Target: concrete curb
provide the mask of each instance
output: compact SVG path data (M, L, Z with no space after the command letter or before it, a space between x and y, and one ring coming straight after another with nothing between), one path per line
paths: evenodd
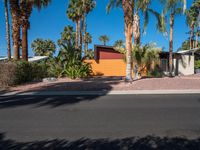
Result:
M40 96L63 95L63 96L72 95L92 95L140 95L144 94L148 95L165 94L200 94L200 90L195 90L191 89L189 90L137 90L119 91L44 91L26 92L12 92L4 93L0 94L0 96L27 96L31 95Z

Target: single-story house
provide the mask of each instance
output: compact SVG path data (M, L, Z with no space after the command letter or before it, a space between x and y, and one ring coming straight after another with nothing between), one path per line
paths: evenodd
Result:
M125 76L126 74L126 63L124 60L124 55L114 50L114 48L110 46L95 45L94 52L94 59L90 60L85 60L85 62L90 63L92 68L93 74L97 76ZM194 74L194 55L193 55L189 53L173 53L173 69L174 75L187 75ZM168 74L169 69L168 65L169 53L167 52L161 52L160 55L160 62L159 66L163 73ZM148 70L144 70L140 75L145 76Z

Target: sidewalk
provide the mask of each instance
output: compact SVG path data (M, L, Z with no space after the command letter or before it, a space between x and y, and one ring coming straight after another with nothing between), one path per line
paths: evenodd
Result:
M1 94L0 95L1 96L26 96L30 95L39 96L50 96L52 95L63 96L72 95L70 96L79 95L81 96L103 95L101 96L106 95L143 95L141 94L150 95L168 94L200 94L200 90L130 90L126 91L43 91L25 92L9 92Z

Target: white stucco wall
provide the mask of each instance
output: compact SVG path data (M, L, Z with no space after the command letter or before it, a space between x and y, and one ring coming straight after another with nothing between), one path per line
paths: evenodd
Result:
M181 58L182 59L174 60L174 68L175 68L177 73L180 75L189 75L194 74L194 56L190 55L182 55Z

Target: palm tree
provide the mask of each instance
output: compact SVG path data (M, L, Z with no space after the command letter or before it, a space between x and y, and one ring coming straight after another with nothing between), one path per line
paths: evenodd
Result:
M6 0L4 0L4 5L5 13L6 27L6 32L7 44L7 48L8 60L12 59L11 58L11 51L10 36L10 25L9 21L8 6L8 1Z
M55 43L51 40L44 40L39 38L35 40L34 40L31 45L31 47L33 50L36 56L45 56L52 57L55 52L56 48L56 47Z
M176 15L180 15L184 11L182 7L183 3L183 0L161 0L162 4L164 4L164 8L163 13L165 14L169 13L169 18L170 16L169 23L170 27L169 36L169 75L172 76L173 68L173 41L174 25L175 17Z
M26 1L28 0L20 0L20 5L21 15L20 22L22 29L22 59L24 60L28 60L28 29L30 28L30 24L29 19L31 15L33 7L35 7L39 9L41 9L41 8L46 6L52 1L50 0L32 0Z
M107 11L109 12L112 6L113 7L118 7L122 6L122 7L124 14L125 33L126 41L126 61L127 59L126 66L126 81L131 82L132 80L132 41L133 23L133 14L134 10L135 0L110 0L110 1L107 7Z
M99 37L99 41L100 41L103 43L104 47L109 40L109 37L107 35L103 35Z
M82 16L83 27L84 37L83 35L84 39L84 50L87 50L88 43L86 43L87 41L86 42L87 38L87 15L95 8L96 4L97 3L93 0L83 0L83 8L84 14Z
M115 40L114 47L117 48L122 48L124 45L124 41L122 40L117 40L116 42Z
M20 44L20 13L19 0L9 0L10 8L11 15L12 19L12 37L13 41L14 55L14 60L19 60L20 56L19 50L20 46L19 42Z
M136 45L140 45L141 31L140 33L141 28L140 23L140 18L139 13L143 14L144 16L144 29L145 31L149 18L149 13L153 14L156 17L157 21L157 26L160 31L162 31L162 23L160 14L153 10L149 8L150 4L151 4L151 0L137 0L139 1L131 0L110 0L110 1L107 7L107 11L109 12L111 7L122 7L124 11L125 32L126 39L127 57L129 57L129 58L126 59L130 61L127 61L127 73L126 78L131 81L132 79L131 75L132 67L132 61L130 57L132 56L131 54L132 42L132 33L133 31L134 39L134 44ZM130 28L134 27L133 28L133 29Z
M64 30L61 34L61 39L58 40L58 45L61 46L62 44L67 45L70 47L74 47L76 42L76 33L74 31L72 26L68 25L69 26L64 27Z
M190 49L194 48L193 39L195 31L195 27L196 29L196 45L195 43L196 47L198 44L198 38L199 32L198 27L199 29L200 15L200 0L195 0L192 5L188 11L186 11L186 22L187 24L190 28Z
M80 30L80 26L81 20L83 14L82 1L83 0L70 0L67 11L67 15L69 19L70 19L74 22L76 23L76 48L79 48L80 47L79 43L80 33L79 35Z
M83 53L87 54L88 48L88 44L92 43L92 36L90 35L91 34L86 32L85 37L85 52Z

